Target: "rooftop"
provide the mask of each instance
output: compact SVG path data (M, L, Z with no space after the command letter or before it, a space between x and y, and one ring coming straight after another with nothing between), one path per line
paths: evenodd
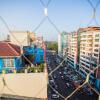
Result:
M96 27L90 26L92 27L81 28L80 27L78 31L80 32L91 31L100 30L100 27Z
M21 55L21 51L20 47L16 45L9 42L1 42L0 40L0 56L20 56Z

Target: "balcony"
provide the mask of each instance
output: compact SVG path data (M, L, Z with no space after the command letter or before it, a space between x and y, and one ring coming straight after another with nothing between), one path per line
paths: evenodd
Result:
M87 37L88 40L92 40L92 37L88 36Z
M84 62L89 62L90 64L90 60L85 58L81 57L82 60L84 60Z
M81 60L80 62L84 64L89 68L90 67L90 63L88 62L85 61L87 60L83 61Z

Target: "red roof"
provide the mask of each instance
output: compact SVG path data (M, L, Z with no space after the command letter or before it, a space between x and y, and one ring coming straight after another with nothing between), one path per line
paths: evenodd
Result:
M20 56L21 55L21 51L20 47L9 42L0 42L0 56Z

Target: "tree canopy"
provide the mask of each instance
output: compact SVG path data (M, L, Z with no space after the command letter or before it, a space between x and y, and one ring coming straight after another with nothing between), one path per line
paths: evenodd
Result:
M47 49L49 50L53 50L57 51L58 49L58 43L56 42L47 42Z

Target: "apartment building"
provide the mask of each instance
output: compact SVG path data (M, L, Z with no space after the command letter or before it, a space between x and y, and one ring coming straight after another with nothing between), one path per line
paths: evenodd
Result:
M91 71L100 64L100 56L99 58L100 52L100 27L88 27L86 28L80 28L78 31L80 44L79 47L80 45L79 54L79 64L81 73L85 76L86 76L86 74L90 71Z
M62 48L61 46L62 50L61 48L62 52L62 56L64 57L65 56L67 52L66 53L68 45L68 40L67 42L68 38L68 33L64 32L63 32L61 36L62 42Z
M78 58L78 51L77 53L78 47L78 45L77 38L78 40L77 35L78 37L77 32L70 32L72 33L68 34L68 38L67 43L68 41L67 55L67 59L68 65L74 68L78 67L77 66Z
M58 45L58 46L61 50L61 52L60 53L64 56L62 57L66 56L67 65L68 65L74 68L79 70L80 74L84 77L86 77L86 76L89 72L94 70L95 68L99 66L99 67L95 72L94 74L91 74L90 79L91 81L89 82L93 82L94 79L96 79L95 84L96 82L96 86L99 90L100 88L100 27L88 27L84 28L80 28L77 32L66 33L62 33L59 40L61 40L57 42L62 44Z
M77 53L78 47L78 45L77 38L78 40L77 35L78 37L77 32L68 33L64 32L61 34L61 39L60 43L62 44L58 45L58 48L60 46L61 51L60 52L64 58L65 56L66 58L67 63L68 61L68 65L74 68L76 68L78 59L77 60L78 56L78 51ZM59 41L58 42L59 44Z

